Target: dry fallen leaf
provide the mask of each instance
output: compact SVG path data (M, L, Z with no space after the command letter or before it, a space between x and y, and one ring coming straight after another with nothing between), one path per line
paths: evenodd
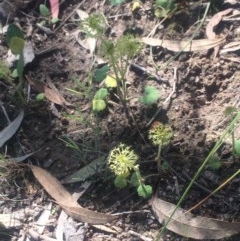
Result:
M216 39L216 35L214 31L214 27L215 27L219 24L223 17L227 15L232 12L233 9L231 8L229 8L214 15L210 20L206 27L206 34L209 40L210 39ZM213 58L215 59L219 51L220 46L219 45L214 47L214 56Z
M50 174L50 173L39 167L31 165L29 165L34 175L40 183L52 198L54 198L59 205L72 217L79 221L94 224L101 224L109 222L117 218L115 216L109 214L105 214L89 210L85 208L82 208L78 203L72 196L55 177Z
M76 206L72 206L60 204L62 205L60 205L68 215L74 218L74 219L82 222L86 222L92 224L103 224L114 220L117 217L109 214L105 214L97 212L83 208L80 205Z
M176 233L185 237L192 238L200 240L205 239L218 239L227 237L231 236L240 232L240 223L234 222L236 223L231 223L215 219L198 216L188 213L184 209L178 208L173 217L167 226L167 230L168 229ZM176 205L170 203L157 198L153 198L152 203L152 209L159 222L162 223L169 219L170 216L176 207Z
M234 9L231 8L227 9L223 11L219 12L212 17L206 27L206 34L209 40L210 39L215 39L216 37L216 35L214 31L214 27L215 27L221 22L222 18L232 12L233 10Z
M185 52L194 51L201 51L210 49L221 44L225 41L225 37L224 37L217 39L211 39L191 40L193 41L186 40L178 41L166 40L148 37L143 37L140 41L151 46L163 46L161 47L166 48L169 50L177 52L181 51Z
M25 76L28 82L36 91L44 93L46 98L56 104L61 105L72 105L64 99L64 98L59 92L52 88L50 88L46 85L45 84L38 81L34 80L31 78L27 76Z
M0 132L0 147L2 147L6 141L8 141L17 131L22 122L24 115L24 111L22 110L16 118L5 128Z

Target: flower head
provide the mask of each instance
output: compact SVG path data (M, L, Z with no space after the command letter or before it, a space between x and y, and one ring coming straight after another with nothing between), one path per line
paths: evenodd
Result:
M130 171L136 168L136 165L135 165L138 158L136 154L134 152L130 147L122 143L117 147L115 148L110 152L108 159L109 168L114 172L116 176L120 176L125 178L129 176L130 175Z
M173 136L173 132L171 126L162 124L163 123L158 122L157 121L149 131L149 138L152 142L154 145L159 146L164 146L169 144Z

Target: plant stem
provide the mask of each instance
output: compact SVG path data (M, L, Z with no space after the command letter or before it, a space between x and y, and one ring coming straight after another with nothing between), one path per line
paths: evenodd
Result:
M161 145L158 146L157 160L158 174L160 172L161 166L161 155L160 157L161 153Z
M114 71L117 82L117 93L120 100L123 106L125 114L127 118L130 125L131 126L132 126L130 113L129 112L127 104L126 91L126 86L125 75L117 63L116 63L113 55L111 55L110 58L110 60L112 64ZM119 78L118 72L120 73L120 77Z

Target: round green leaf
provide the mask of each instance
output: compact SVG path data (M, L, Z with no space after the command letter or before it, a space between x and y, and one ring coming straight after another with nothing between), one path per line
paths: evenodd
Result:
M50 15L50 11L49 10L44 4L40 4L39 8L40 14L45 17L46 17Z
M147 86L146 88L145 86L144 92L142 96L140 98L141 103L145 104L146 105L151 105L157 103L158 98L159 100L160 95L159 91L154 87L152 86Z
M36 96L36 100L39 101L43 101L45 98L45 94L44 93L40 93Z
M8 27L6 36L6 40L9 47L10 43L10 42L13 37L17 37L21 39L24 39L24 36L22 31L18 26L14 24L10 24Z
M93 99L92 103L92 107L93 111L97 111L98 112L104 110L106 107L106 102L104 100L98 99Z
M146 185L142 184L144 185L140 185L137 189L138 194L140 197L147 198L151 197L152 193L152 187L150 185Z
M15 78L19 77L17 69L14 69L11 74L11 77Z
M52 25L53 24L56 24L59 20L59 18L55 17L54 16L51 20Z
M222 165L223 164L219 157L217 155L213 155L210 159L208 163L208 165L211 169L215 170L219 169Z
M17 55L23 52L25 42L24 39L17 37L13 37L11 39L10 38L9 47L14 55Z
M100 99L102 100L106 98L108 94L108 90L105 88L100 88L96 93L94 97L95 100Z
M100 82L104 80L106 77L109 70L109 66L107 65L105 65L100 68L96 69L94 74L94 78L96 82Z
M118 176L117 176L114 181L114 183L115 187L120 188L125 188L127 185L127 180L125 178Z
M106 87L110 88L114 88L117 87L117 80L114 78L108 75L105 79L104 84L105 82Z
M136 172L134 172L131 177L130 181L133 186L138 187L140 184L139 180L137 176Z

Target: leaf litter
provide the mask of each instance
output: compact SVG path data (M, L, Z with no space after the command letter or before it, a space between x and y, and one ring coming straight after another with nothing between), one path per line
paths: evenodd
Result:
M202 217L200 216L196 216L180 208L178 208L168 225L167 224L167 229L172 231L185 237L192 238L200 240L207 239L219 239L229 237L240 232L240 222L234 222L232 223L215 219ZM158 198L154 197L151 203L152 209L159 222L163 224L167 221L177 206Z
M50 173L39 167L31 165L29 165L29 166L33 173L36 178L52 198L54 198L59 205L63 208L68 215L79 221L94 224L101 224L113 221L117 217L109 214L105 214L89 210L80 206L78 203L72 196L55 177L50 174Z

